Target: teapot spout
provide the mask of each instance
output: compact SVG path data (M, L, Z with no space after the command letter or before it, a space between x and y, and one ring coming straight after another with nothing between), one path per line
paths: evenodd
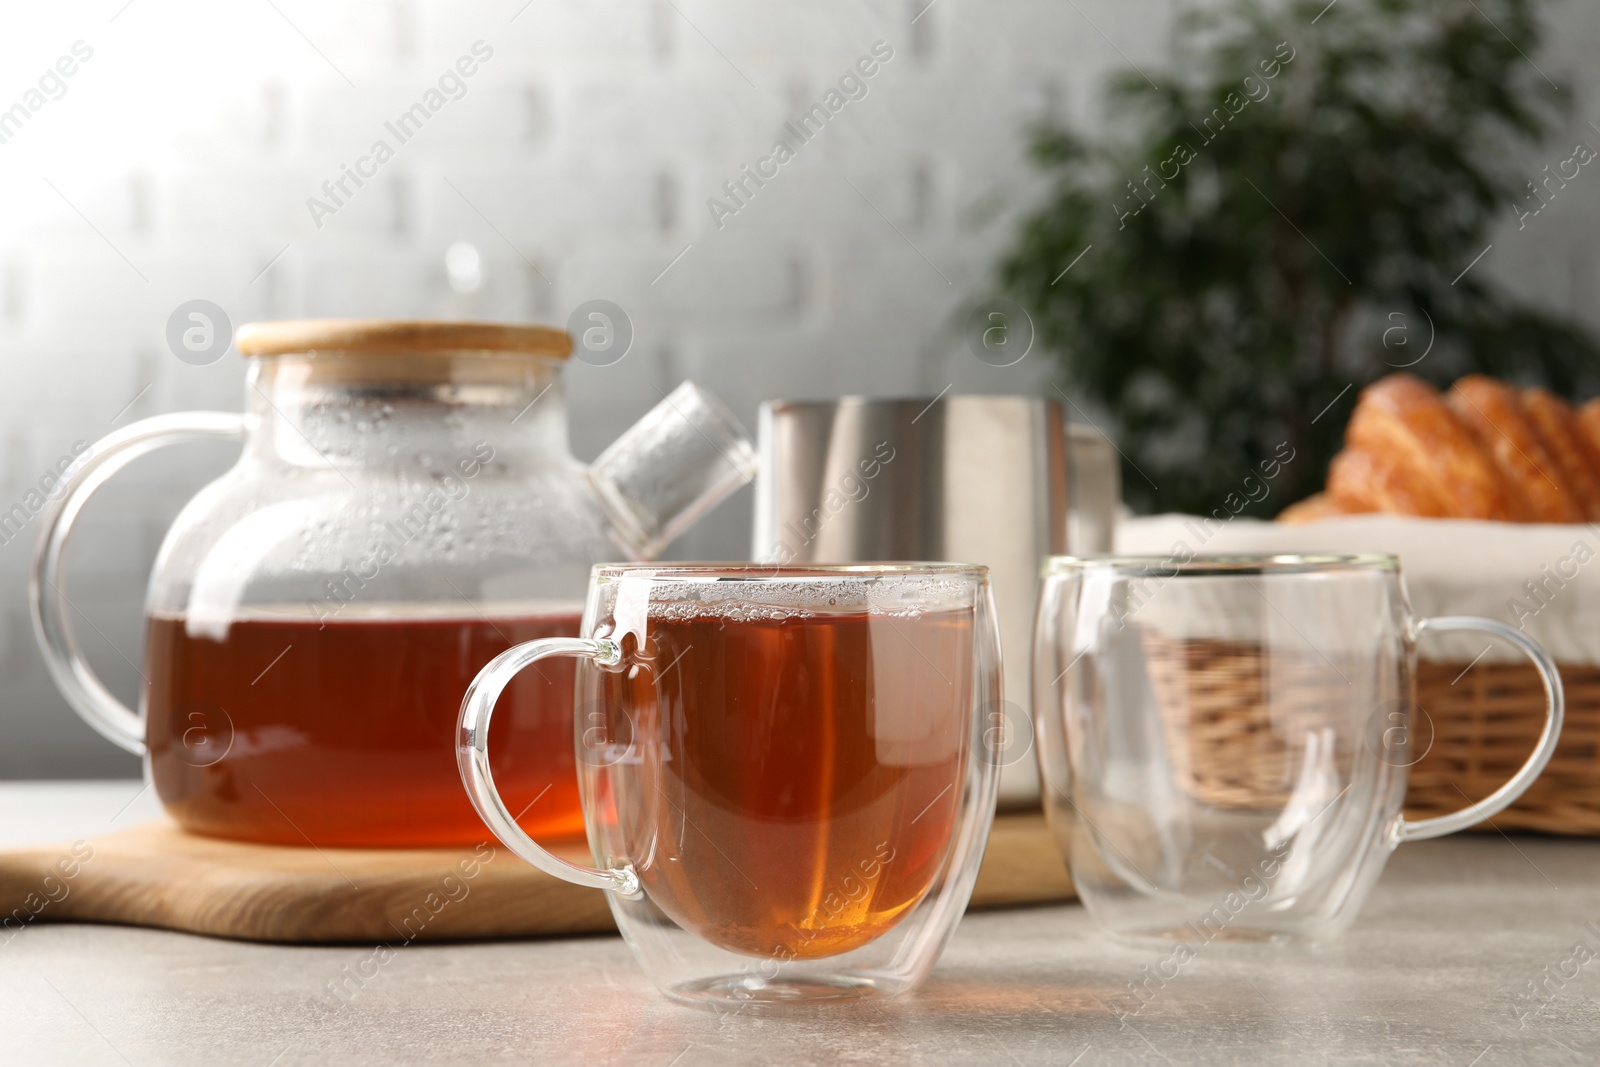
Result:
M753 478L757 468L756 452L741 423L716 396L686 380L605 450L588 470L588 478L620 544L643 560L653 559L667 544L715 506Z

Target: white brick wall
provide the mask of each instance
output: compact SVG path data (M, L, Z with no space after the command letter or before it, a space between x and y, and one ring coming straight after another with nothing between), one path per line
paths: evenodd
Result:
M590 457L684 375L709 381L753 427L757 402L775 396L1035 391L1050 368L1036 356L1007 370L983 366L962 348L958 328L1040 185L1023 162L1022 128L1041 116L1092 117L1098 83L1126 60L1158 66L1169 49L1173 0L820 0L780 6L701 0L377 0L339 3L275 0L293 27L269 5L109 0L95 5L29 5L9 14L0 42L0 108L81 38L96 54L0 153L1 506L78 438L92 439L137 417L191 407L239 408L243 370L238 358L192 368L167 353L163 324L177 303L200 296L224 305L234 320L307 315L469 316L561 322L578 302L604 296L630 311L637 335L631 355L609 369L574 364L568 378L575 450ZM167 522L191 492L228 462L228 450L206 446L147 460L104 494L75 545L75 599L106 638L82 627L95 661L120 694L134 696L143 580ZM0 777L133 773L134 766L70 717L44 677L24 610L28 546L20 538L0 550ZM1501 240L1484 267L1595 324L1600 181L1573 187L1530 232ZM719 231L705 204L880 38L897 50L856 100ZM495 56L335 217L314 228L304 204L480 37ZM1600 44L1600 10L1569 0L1552 8L1561 29L1541 64L1578 79L1581 119L1600 119L1600 95L1587 62ZM738 556L748 551L748 491L674 548L679 555ZM456 240L475 243L484 260L484 289L463 297L446 286L443 251ZM650 281L688 244L693 249L655 286Z

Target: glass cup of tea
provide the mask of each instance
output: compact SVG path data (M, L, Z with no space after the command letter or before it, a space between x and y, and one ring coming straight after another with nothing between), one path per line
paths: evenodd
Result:
M1047 813L1066 853L1077 890L1091 916L1116 935L1199 946L1216 942L1318 942L1347 929L1396 845L1436 837L1478 824L1513 803L1543 770L1556 745L1563 718L1563 690L1555 665L1541 647L1515 628L1481 617L1414 618L1395 556L1203 557L1178 555L1167 558L1051 558L1045 566L1035 631L1033 706ZM1414 821L1402 817L1409 768L1427 753L1415 691L1417 640L1421 635L1472 630L1512 644L1532 661L1544 683L1546 724L1533 753L1512 778L1488 797L1445 816Z
M480 672L462 703L457 753L463 782L482 819L515 854L553 876L606 891L619 929L648 975L665 993L685 1001L739 1004L862 998L903 993L927 974L949 939L968 901L991 821L998 783L998 749L987 743L1002 698L998 634L986 568L944 564L864 565L598 565L592 571L581 637L529 641L505 651ZM491 772L490 725L496 702L518 673L554 656L577 659L574 729L584 818L598 870L565 862L530 839L500 795Z

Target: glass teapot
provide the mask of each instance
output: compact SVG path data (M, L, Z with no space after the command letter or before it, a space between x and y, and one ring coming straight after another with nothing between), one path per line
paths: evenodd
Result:
M461 788L454 752L456 713L471 678L496 654L532 637L577 636L590 565L620 555L643 560L754 475L754 453L740 425L719 401L689 382L680 386L586 469L569 451L560 371L572 345L565 332L541 327L462 323L333 320L251 324L238 330L237 348L250 359L245 414L198 412L152 417L111 434L85 454L41 524L30 585L35 629L51 673L71 706L102 735L147 759L147 772L169 814L190 831L243 840L317 846L444 846L479 842L487 833ZM161 545L147 594L144 687L139 713L121 704L89 670L73 628L63 564L72 527L90 494L130 461L162 445L205 438L243 441L239 462L185 506ZM492 769L525 829L544 838L582 834L574 755L573 668L552 662L519 678L503 699Z

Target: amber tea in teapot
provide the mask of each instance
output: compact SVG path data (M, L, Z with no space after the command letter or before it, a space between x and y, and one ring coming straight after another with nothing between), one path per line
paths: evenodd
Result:
M481 617L399 605L379 612L353 612L321 623L287 612L235 619L223 639L189 634L184 616L154 614L147 622L147 732L152 773L164 786L162 800L183 824L198 831L289 844L418 846L483 838L485 831L461 787L453 761L440 763L439 753L454 745L453 709L480 667L521 640L578 635L581 609ZM573 736L573 666L554 661L518 678L505 694L493 760L496 775L528 832L546 838L581 835ZM360 753L363 774L349 775L350 753ZM239 731L235 723L272 725Z

